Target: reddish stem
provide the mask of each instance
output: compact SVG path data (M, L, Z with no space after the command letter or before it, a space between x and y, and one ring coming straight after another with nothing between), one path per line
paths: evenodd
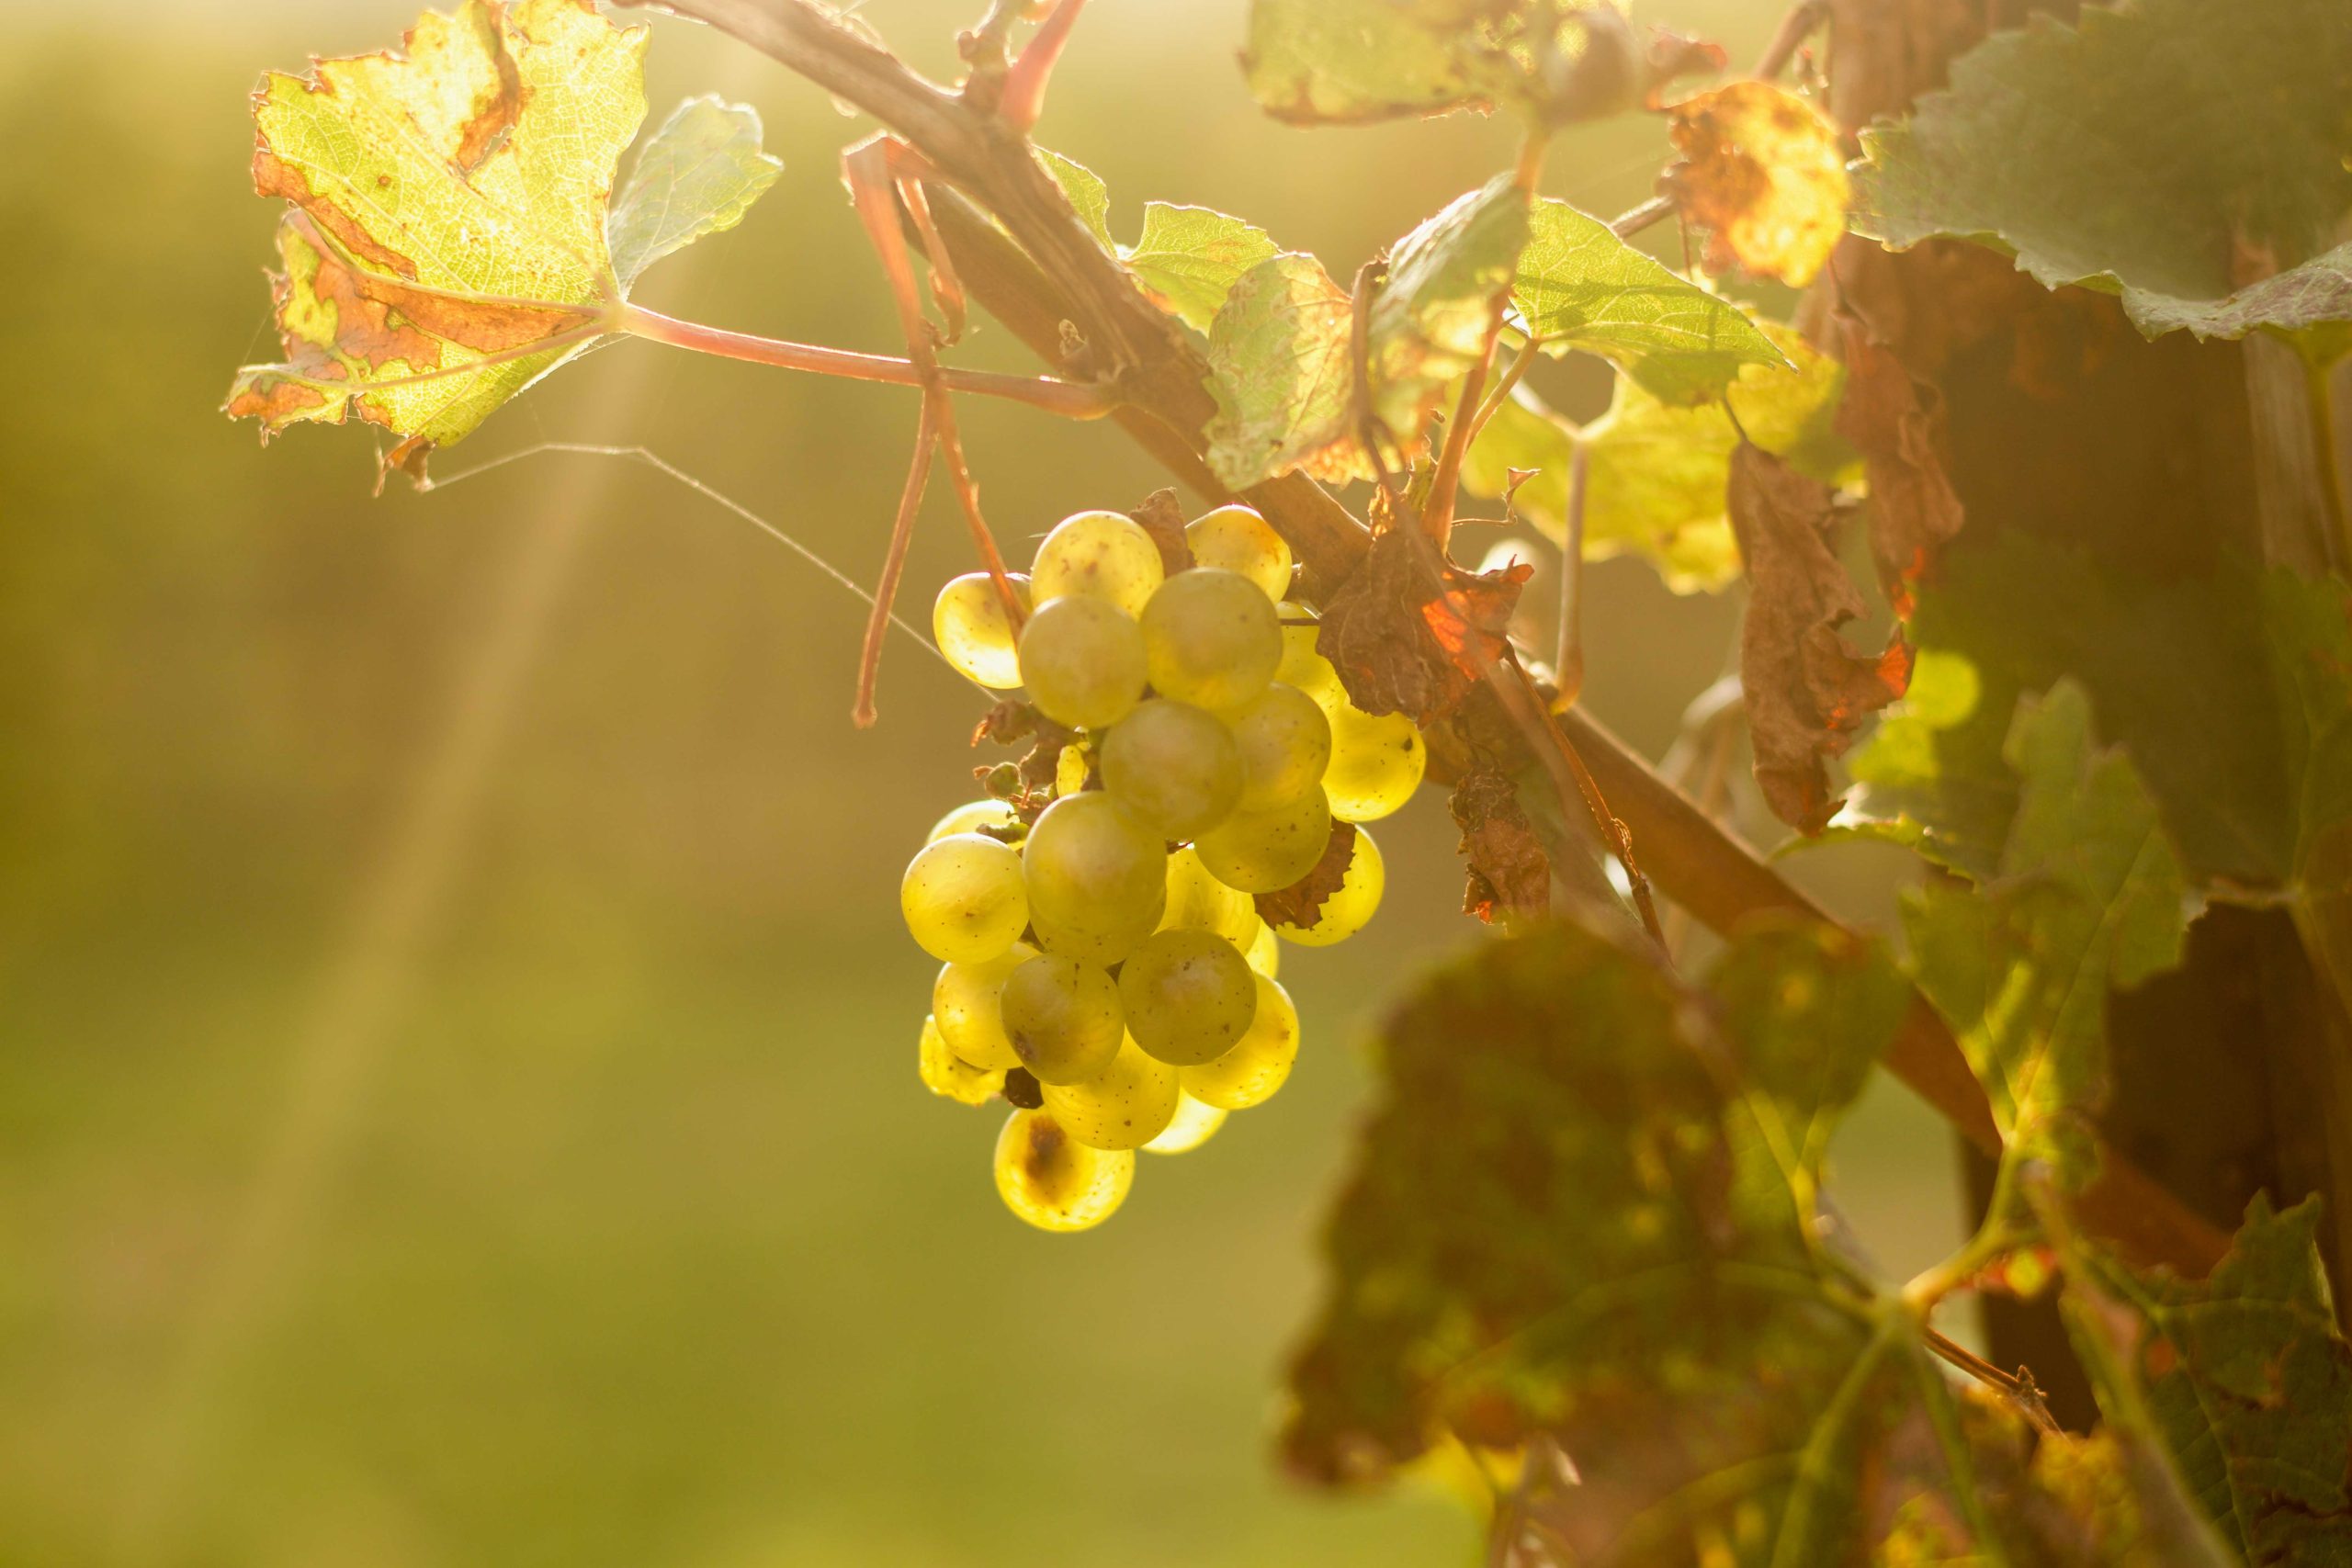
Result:
M911 531L926 485L936 437L934 410L944 399L927 392L922 400L913 452L886 553L884 567L875 591L862 649L853 721L858 728L871 728L877 716L875 700L880 657L910 540Z
M1069 38L1085 0L1061 0L1031 38L1008 72L998 107L998 115L1018 131L1027 132L1041 118L1047 81Z

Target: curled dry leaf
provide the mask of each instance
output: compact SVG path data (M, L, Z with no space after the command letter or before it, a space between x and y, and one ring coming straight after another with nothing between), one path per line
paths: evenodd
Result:
M1751 274L1803 286L1815 276L1845 231L1849 186L1844 154L1835 125L1809 102L1769 82L1737 81L1685 100L1669 109L1671 138L1683 158L1665 175L1665 186L1690 220L1710 231L1704 262L1711 271L1722 272L1736 265Z
M1933 391L1917 384L1889 346L1876 340L1858 315L1840 310L1834 318L1841 335L1848 381L1835 427L1862 456L1871 494L1871 543L1882 585L1898 617L1910 618L1917 586L1930 571L1939 548L1960 531L1965 513L1943 464L1939 442L1940 408Z
M1071 739L1070 732L1046 719L1028 704L1007 698L993 705L975 728L970 743L976 747L986 740L1008 747L1031 739L1034 744L1017 765L1022 785L1022 797L1013 803L1023 822L1033 823L1052 793L1062 751ZM975 768L975 776L985 780L993 769Z
M1378 534L1357 571L1329 598L1321 615L1317 649L1338 669L1352 701L1370 714L1403 712L1425 727L1453 709L1491 664L1509 652L1508 626L1532 566L1521 561L1485 574L1464 571L1409 524L1397 524Z
M1255 905L1260 917L1271 926L1311 927L1318 920L1323 904L1339 890L1351 863L1359 833L1353 824L1335 820L1322 856L1314 867L1295 884L1273 893L1255 895Z
M1463 911L1490 924L1500 918L1544 914L1549 908L1551 868L1509 775L1484 765L1461 779L1448 805L1462 835L1459 847L1468 868Z
M1728 492L1729 512L1752 592L1742 632L1741 670L1758 784L1777 817L1809 835L1819 832L1839 803L1830 799L1826 760L1842 754L1862 717L1900 696L1907 684L1912 655L1898 635L1876 659L1857 652L1837 628L1863 612L1863 600L1831 547L1838 511L1830 488L1791 468L1769 453L1743 442L1732 457Z
M1164 571L1170 577L1194 565L1186 532L1183 509L1173 487L1164 487L1151 493L1127 515L1148 533L1159 553Z

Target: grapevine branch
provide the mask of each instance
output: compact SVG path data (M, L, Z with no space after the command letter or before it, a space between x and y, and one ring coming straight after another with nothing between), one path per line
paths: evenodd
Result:
M1180 480L1217 502L1234 498L1203 461L1203 428L1214 409L1197 353L1085 228L1019 133L994 115L979 115L808 0L667 0L666 9L720 28L879 120L920 151L952 187L931 190L933 226L971 297L1050 365L1115 381L1125 400L1110 416ZM1690 914L1715 932L1727 932L1758 913L1781 912L1834 926L1836 920L1580 708L1570 708L1556 724L1641 851L1645 871ZM2226 1249L2223 1235L2112 1149L2078 1205L2085 1221L2138 1259L2204 1273ZM1291 544L1306 572L1310 598L1347 580L1370 546L1365 527L1317 483L1295 472L1251 487L1242 494ZM2001 1139L1988 1103L1949 1029L1922 997L1916 997L1885 1065L1978 1147L1997 1154Z

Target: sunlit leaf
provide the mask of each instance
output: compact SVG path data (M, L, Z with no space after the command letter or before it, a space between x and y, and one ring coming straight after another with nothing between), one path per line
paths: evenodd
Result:
M1516 510L1555 540L1564 539L1571 460L1579 438L1589 454L1584 531L1588 557L1633 552L1656 563L1668 585L1679 592L1718 589L1736 577L1740 567L1725 508L1730 461L1739 435L1719 401L1688 407L1667 404L1628 378L1619 378L1610 412L1578 431L1521 388L1472 443L1463 483L1474 494L1498 496L1510 491L1512 470L1533 471L1513 497ZM1794 368L1758 364L1743 366L1726 395L1758 446L1781 456L1800 473L1838 483L1860 477L1853 453L1831 427L1844 378L1838 363L1813 351L1794 332L1768 324L1760 329Z
M1250 90L1271 116L1297 123L1349 123L1436 112L1480 103L1479 90L1461 60L1447 46L1449 24L1468 17L1427 17L1391 0L1253 0L1244 66Z
M2003 753L2018 782L2017 804L1993 876L1973 887L1937 882L1915 891L1904 911L1920 987L1944 1016L1989 1098L2009 1161L2040 1160L2070 1190L2088 1180L2098 1163L2091 1119L2105 1100L2108 992L2135 986L2177 963L2192 904L2183 873L2141 779L2123 754L2095 744L2088 694L2073 682L2061 682L2041 699L2019 703Z
M1253 266L1276 255L1278 248L1265 231L1241 220L1208 209L1154 201L1147 204L1141 233L1136 243L1123 251L1124 261L1140 284L1188 325L1206 333L1233 286Z
M1351 299L1312 256L1284 253L1256 265L1237 282L1211 324L1208 359L1219 411L1207 428L1208 462L1222 482L1238 490L1295 468L1320 479L1343 479L1367 471L1348 423L1352 400Z
M634 167L615 197L605 225L614 272L624 291L652 263L705 236L733 228L782 172L782 161L762 151L760 120L755 109L705 96L685 100L639 152Z
M1787 367L1788 359L1738 306L1685 279L1617 236L1605 222L1555 198L1535 202L1511 295L1525 329L1544 339L1544 351L1556 355L1578 348L1608 358L1664 403L1691 403L1712 397L1731 383L1745 364Z
M1105 183L1090 168L1048 149L1036 148L1035 155L1063 191L1077 214L1105 249L1114 249L1108 224L1109 198Z
M1683 159L1668 171L1668 183L1685 216L1709 231L1705 260L1711 270L1723 271L1736 265L1756 276L1801 286L1812 280L1846 229L1849 184L1838 129L1813 103L1770 83L1745 79L1696 96L1672 107L1670 133Z
M2203 0L2145 0L2126 8L2086 7L2074 28L2041 17L2026 28L1998 31L1951 66L1950 88L1920 97L1908 121L1867 131L1856 227L1899 247L1941 233L1981 239L2014 253L2020 267L2047 287L2077 283L2119 293L2127 314L2149 336L2182 328L2206 337L2238 337L2259 326L2299 337L2322 357L2352 344L2352 335L2324 326L2352 320L2352 253L2335 228L2352 200L2352 136L2343 111L2352 71L2352 14L2335 0L2266 0L2262 5L2217 6Z
M1453 201L1396 243L1386 278L1370 308L1366 351L1374 411L1400 445L1411 447L1447 388L1470 369L1481 351L1498 297L1512 281L1528 232L1528 197L1508 175Z

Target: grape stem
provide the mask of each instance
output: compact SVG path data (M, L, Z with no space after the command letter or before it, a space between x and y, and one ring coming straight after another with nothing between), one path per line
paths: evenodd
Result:
M865 110L924 153L952 187L931 190L934 224L972 298L1050 366L1067 371L1074 362L1128 394L1110 417L1180 480L1214 502L1244 499L1287 539L1306 570L1306 593L1313 601L1348 579L1371 546L1365 526L1310 478L1293 472L1256 484L1238 498L1205 464L1204 428L1216 411L1200 355L1177 322L1145 296L1075 212L1023 140L910 69L813 0L665 0L669 9L728 31L829 93ZM1553 721L1623 821L1657 883L1709 929L1722 934L1767 911L1834 927L1839 923L1578 706ZM2118 1152L2110 1149L2077 1206L2086 1222L2138 1262L2165 1262L2200 1275L2223 1254L2226 1237ZM1917 995L1884 1063L1977 1147L1997 1153L2001 1141L1984 1092L1941 1017ZM1541 762L1533 738L1521 735L1526 752L1506 760L1515 766Z
M912 360L753 335L679 320L633 304L621 306L614 320L614 330L645 339L718 356L779 367L887 384L917 387L924 385L923 370ZM1046 378L1031 378L942 367L937 371L938 381L947 389L1004 399L1074 419L1095 419L1112 412L1118 401L1105 387Z
M1001 118L1024 135L1041 118L1047 82L1065 48L1085 0L1060 0L1014 61L1006 76L997 111Z

